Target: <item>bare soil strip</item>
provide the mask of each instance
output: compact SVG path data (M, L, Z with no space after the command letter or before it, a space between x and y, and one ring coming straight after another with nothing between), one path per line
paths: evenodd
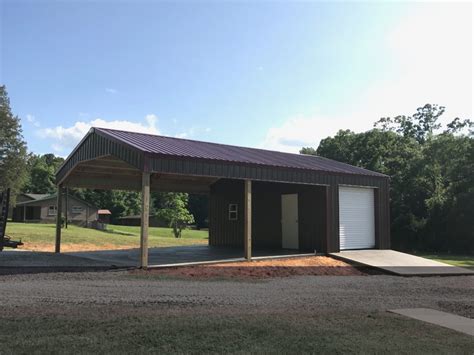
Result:
M345 262L328 257L320 256L312 256L310 257L264 260L245 262L237 262L190 266L152 269L144 272L140 270L133 271L134 274L139 274L150 273L155 275L170 276L186 278L231 278L240 279L253 278L262 279L280 277L311 275L318 276L324 275L339 276L362 276L367 275L367 269L357 268Z

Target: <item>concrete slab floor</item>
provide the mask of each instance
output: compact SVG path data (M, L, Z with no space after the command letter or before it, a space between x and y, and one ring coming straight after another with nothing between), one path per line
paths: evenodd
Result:
M411 308L407 309L402 309L388 310L390 312L402 315L411 318L434 324L460 332L473 336L474 336L474 319L467 318L449 313L427 308Z
M4 251L0 253L0 269L9 268L58 268L81 267L132 268L138 266L139 258L139 249L114 250L85 251L81 252L66 252L58 254L47 252L35 252L18 250ZM162 265L229 260L234 260L243 258L243 248L215 247L204 245L197 245L193 246L187 246L152 248L149 249L149 265ZM295 250L290 250L278 249L276 250L264 249L252 251L254 257L268 256L298 254L301 252Z
M186 263L205 262L209 261L244 258L243 248L219 247L204 245L195 245L191 246L149 248L148 261L148 265L164 265ZM96 251L74 252L66 253L70 255L102 262L107 262L111 265L133 267L137 266L139 261L139 249L129 249L125 250L112 250ZM266 249L252 251L254 257L263 256L276 255L299 254L299 251L286 250L282 249L271 250Z
M474 275L474 270L453 266L436 261L392 250L384 250L372 249L370 250L348 250L330 254L330 255L343 260L373 267L392 273L404 276L445 275Z
M106 262L98 260L93 260L86 258L64 254L58 254L50 252L38 252L15 250L5 250L0 253L0 268L14 268L29 267L33 268L35 267L39 268L50 267L101 267L110 266L110 264Z

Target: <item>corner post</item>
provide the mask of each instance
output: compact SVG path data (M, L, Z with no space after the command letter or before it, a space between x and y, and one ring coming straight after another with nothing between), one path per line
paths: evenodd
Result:
M139 266L143 269L147 269L148 265L148 240L149 218L150 192L150 173L144 172L142 175L142 204L141 219L140 242L140 264Z
M244 253L245 259L250 261L252 257L252 180L245 180L244 197Z
M68 227L68 195L68 189L66 186L65 191L65 212L64 210L65 218L65 229L69 228Z
M56 215L56 232L55 249L55 253L60 253L61 237L61 228L62 206L62 186L58 184L57 192L57 196Z

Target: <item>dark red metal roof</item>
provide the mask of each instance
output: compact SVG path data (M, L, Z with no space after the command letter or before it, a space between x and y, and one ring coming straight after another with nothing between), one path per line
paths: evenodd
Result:
M146 153L175 157L195 159L202 159L228 162L233 163L252 164L262 166L288 168L300 169L338 173L387 177L386 175L318 156L280 152L261 149L243 147L199 141L155 135L101 128L94 128L95 130Z

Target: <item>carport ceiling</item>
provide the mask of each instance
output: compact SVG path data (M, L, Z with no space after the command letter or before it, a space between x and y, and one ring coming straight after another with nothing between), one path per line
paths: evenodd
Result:
M121 160L111 156L105 156L93 160L89 160L78 163L76 167L72 170L63 183L64 187L74 187L98 189L134 190L139 191L142 187L142 171L132 166ZM219 178L157 173L151 174L151 190L161 192L177 192L200 193L208 193L211 185Z

